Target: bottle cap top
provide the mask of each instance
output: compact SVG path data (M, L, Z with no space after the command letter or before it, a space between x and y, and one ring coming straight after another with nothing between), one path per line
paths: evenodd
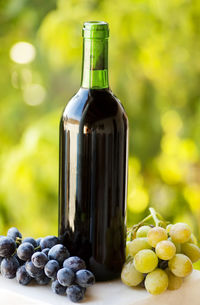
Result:
M103 21L88 21L90 22L85 22L83 26L82 35L85 38L93 38L93 39L97 38L101 39L110 37L109 36L109 28L108 23L107 23Z

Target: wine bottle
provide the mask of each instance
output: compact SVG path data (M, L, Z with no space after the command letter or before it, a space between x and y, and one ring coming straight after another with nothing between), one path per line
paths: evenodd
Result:
M70 254L79 256L86 260L89 269L94 272L97 280L107 280L117 278L120 274L125 258L126 215L127 179L128 145L128 119L123 107L120 102L113 94L109 88L108 79L108 41L109 31L107 23L100 21L84 22L83 31L83 57L81 87L68 103L63 112L60 123L60 148L59 171L59 235L63 243L68 247Z

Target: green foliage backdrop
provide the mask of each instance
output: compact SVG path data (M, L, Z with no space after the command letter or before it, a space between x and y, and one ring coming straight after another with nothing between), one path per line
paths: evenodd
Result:
M36 0L6 1L0 0L0 146L0 231L5 232L9 226L15 225L26 235L36 236L57 233L58 144L58 125L62 109L69 99L79 89L80 79L82 47L81 29L84 21L93 20L104 20L110 23L110 81L112 89L122 102L129 116L130 134L129 180L128 195L128 225L141 219L146 213L150 204L171 221L187 221L198 235L200 227L200 95L200 61L199 57L200 43L200 2L196 0L169 0L165 1L153 0L47 0ZM29 42L27 51L19 42ZM22 62L24 53L27 62Z

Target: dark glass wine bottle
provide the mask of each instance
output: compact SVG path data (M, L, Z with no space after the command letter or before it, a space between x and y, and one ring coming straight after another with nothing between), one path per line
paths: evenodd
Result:
M119 276L125 259L126 213L127 181L128 145L128 121L127 116L120 102L113 94L109 88L108 79L108 40L109 32L107 22L85 22L83 29L83 59L81 87L77 93L69 102L63 112L60 123L60 152L59 175L59 235L63 243L68 247L70 254L79 256L86 260L89 269L94 272L97 280L109 280Z

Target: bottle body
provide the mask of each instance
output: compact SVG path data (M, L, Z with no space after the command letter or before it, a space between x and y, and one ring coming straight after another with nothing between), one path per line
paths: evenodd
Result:
M71 255L77 255L85 259L91 271L93 271L98 280L108 280L119 276L125 259L126 223L127 170L128 156L128 119L122 106L109 89L101 89L81 88L77 94L70 100L63 113L60 123L60 156L59 179L59 235L64 244L68 247Z

